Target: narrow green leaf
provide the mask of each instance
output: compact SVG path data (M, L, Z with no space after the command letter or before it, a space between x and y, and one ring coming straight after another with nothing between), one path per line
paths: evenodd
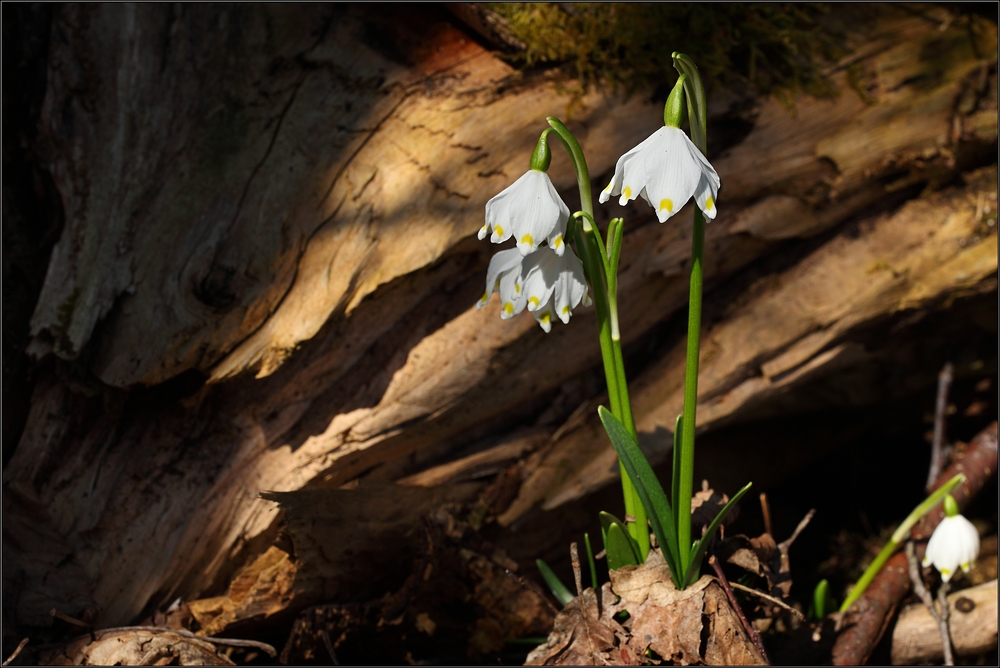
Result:
M671 475L671 507L676 510L680 505L677 497L680 487L681 456L680 458L683 423L683 414L679 414L675 421L675 428L673 434L672 464Z
M831 611L837 608L829 588L829 584L827 580L823 578L816 586L813 593L813 601L810 610L810 616L818 620L822 620Z
M678 554L676 532L670 506L659 482L635 440L620 421L609 411L601 405L598 410L601 419L616 451L634 485L647 514L666 561L676 582L679 575L677 558Z
M555 598L564 606L575 597L570 591L561 581L544 561L540 559L536 559L536 565L550 590Z
M612 514L604 511L600 511L598 516L603 530L606 531L612 523L625 524L624 522Z
M692 556L690 564L685 575L685 585L690 582L692 577L699 573L702 559L714 536L715 532L721 523L739 500L752 486L752 481L746 485L723 507L710 524L700 540L692 542Z
M607 530L607 542L605 546L609 569L616 570L628 565L639 565L638 557L632 546L630 539L622 525L614 521Z
M584 534L585 544L590 572L592 587L596 591L598 588L598 581L596 568L596 564L589 535L586 531Z

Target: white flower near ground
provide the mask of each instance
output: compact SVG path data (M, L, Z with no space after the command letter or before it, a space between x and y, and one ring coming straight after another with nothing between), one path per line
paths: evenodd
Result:
M493 292L499 292L501 300L501 319L507 319L518 314L527 308L545 332L550 332L553 318L558 317L563 323L568 324L573 308L581 304L590 305L585 277L582 264L573 251L559 255L552 248L540 247L536 253L523 257L518 249L510 249L498 252L491 260L487 273L486 288L476 307L480 309L487 304Z
M664 126L618 159L612 180L599 196L599 201L604 204L612 196L620 196L618 204L623 205L640 195L655 210L658 220L662 223L680 210L692 196L707 218L714 219L717 212L715 202L720 185L718 174L705 157L681 129L674 127Z
M502 192L490 199L486 205L486 222L477 235L481 241L492 228L491 242L500 244L513 236L521 254L526 256L537 250L542 241L547 241L550 248L560 257L564 252L566 226L570 213L569 209L559 196L546 172L530 169Z
M922 566L934 565L941 575L942 581L947 582L960 568L967 573L978 556L980 545L979 533L973 524L960 514L943 518L928 542Z

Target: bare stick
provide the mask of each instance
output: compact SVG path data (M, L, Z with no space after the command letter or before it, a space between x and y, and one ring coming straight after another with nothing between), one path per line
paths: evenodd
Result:
M762 512L765 530L766 533L773 536L772 529L769 505L766 493L760 493L760 501Z
M67 615L54 608L49 611L51 616L66 622L72 625L85 629L91 629L92 625Z
M771 665L761 638L756 629L749 623L742 610L735 598L733 591L716 557L713 554L709 559L709 563L715 571L718 579L724 590L731 605L736 612L747 633L754 645L758 650L767 665Z
M935 607L933 598L923 583L918 564L913 541L906 542L905 551L909 576L913 584L914 591L928 609L931 615L937 623L942 642L944 662L945 666L954 666L948 622L948 615L949 611L946 597L949 583L943 583L939 589L939 599L941 603L942 613L938 611Z
M340 665L335 653L333 646L330 639L329 635L325 629L321 629L321 635L325 646L331 658L333 665L338 666Z
M758 590L748 587L737 582L731 582L730 586L758 597L773 603L797 616L800 620L805 621L806 617L798 610L790 606L781 600L777 598L764 593Z
M953 365L948 361L939 373L935 412L931 459L926 486L928 493L939 476L944 463L943 451L944 447L944 436L948 394L953 375Z
M4 666L8 666L13 660L15 660L29 641L29 638L26 637L21 641L11 655L0 665Z
M570 546L571 558L571 563L573 570L577 596L582 596L583 591L581 566L578 554L578 546L576 542L571 542Z
M786 551L808 525L815 514L815 509L810 509L799 523L791 536L777 545L784 552Z

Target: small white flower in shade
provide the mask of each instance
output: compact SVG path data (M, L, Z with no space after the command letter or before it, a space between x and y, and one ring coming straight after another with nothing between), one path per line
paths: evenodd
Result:
M518 314L527 307L544 330L549 333L554 316L568 324L573 308L580 304L589 305L590 301L582 265L572 250L559 257L551 248L542 247L535 253L527 257L522 257L518 249L510 249L498 252L491 260L487 273L486 290L477 304L477 309L485 306L493 292L498 291L501 297L501 318L506 319Z
M978 556L980 545L979 533L973 524L960 514L943 518L933 533L927 545L922 565L927 566L933 564L940 574L943 582L947 582L960 568L967 573Z
M565 250L564 236L570 212L568 207L560 198L547 173L531 168L509 187L488 201L485 212L486 224L479 230L478 237L481 241L492 228L491 242L500 243L513 236L522 255L533 253L543 241L547 240L549 246L560 256Z
M501 300L501 319L507 319L519 313L524 309L526 302L521 279L523 257L518 249L514 248L497 252L491 259L486 276L486 289L483 295L477 303L478 310L487 304L493 292L500 292Z
M717 212L715 202L720 185L718 174L701 152L680 128L664 126L618 159L612 180L599 196L599 201L604 204L612 196L620 195L619 202L622 206L639 195L655 209L658 220L662 223L680 210L692 196L707 218L714 219Z

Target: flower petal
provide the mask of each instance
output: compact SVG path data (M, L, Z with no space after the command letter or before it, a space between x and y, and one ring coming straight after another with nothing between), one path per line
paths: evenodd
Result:
M506 249L498 252L491 258L486 277L486 288L484 294L477 303L477 309L480 309L487 304L492 293L500 289L500 285L503 281L502 277L508 274L519 276L520 272L521 256L517 249Z

